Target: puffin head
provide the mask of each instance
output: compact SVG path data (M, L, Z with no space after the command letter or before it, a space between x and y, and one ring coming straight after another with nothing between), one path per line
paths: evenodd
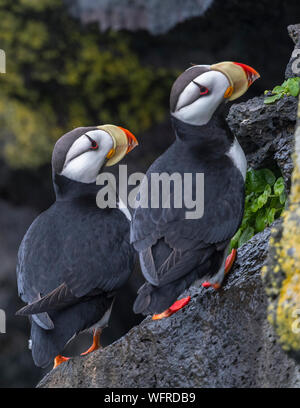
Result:
M111 166L117 163L138 144L134 135L126 129L112 125L103 125L94 127L79 127L65 134L56 142L52 156L52 167L54 174L62 175L72 180L84 183L94 183L103 166Z
M189 68L177 78L172 87L170 98L170 107L172 115L183 122L193 125L203 125L209 122L214 112L223 101L236 99L245 93L251 84L260 77L257 71L248 65L227 61L211 65L195 65Z

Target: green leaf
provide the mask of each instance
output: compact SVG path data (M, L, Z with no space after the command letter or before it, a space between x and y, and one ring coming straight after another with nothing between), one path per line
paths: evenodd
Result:
M265 178L263 174L260 170L256 171L252 169L251 169L247 172L246 179L246 194L250 194L250 192L263 192L265 188L266 183Z
M259 206L258 199L255 199L251 205L251 207L250 207L252 212L257 212L260 207Z
M242 233L242 229L240 227L238 230L231 240L230 245L230 252L233 248L237 248L238 246L238 242L240 237Z
M261 208L266 204L271 193L271 186L269 185L267 185L263 193L258 197L256 201L257 201L258 208Z
M247 207L245 210L244 215L241 226L242 229L245 229L250 222L251 218L253 217L253 213L251 209L252 208Z
M245 187L246 193L244 214L240 228L231 241L230 245L230 249L238 247L244 243L256 233L264 230L266 226L272 224L275 218L279 217L283 209L286 198L284 190L284 181L282 177L276 178L275 173L269 169L263 169L255 170L250 168L247 172Z
M279 93L281 94L276 94L272 96L265 98L264 101L265 104L269 104L273 103L278 100L283 96L283 93Z
M254 228L250 227L247 227L243 232L240 237L238 242L239 246L239 247L249 240L254 234Z
M300 88L299 83L296 79L295 81L292 77L288 83L288 88L289 92L292 96L297 97L299 93Z
M256 216L255 223L256 232L260 232L264 230L268 222L268 219L266 215L266 210L264 209L260 209Z
M245 200L245 204L247 204L250 200L254 198L255 194L254 192L249 193L251 194L246 195Z
M275 195L281 196L279 195L283 192L284 192L285 187L284 185L284 181L283 177L279 177L276 181L274 185L274 191Z
M280 197L278 196L274 196L276 197L272 197L270 201L270 205L269 203L270 208L280 209L282 208L282 204L280 202Z
M267 214L267 222L269 225L273 223L275 218L276 209L274 208L269 208Z
M277 94L283 92L284 92L284 88L285 87L281 86L277 85L279 86L275 86L272 91L273 94Z
M286 195L284 191L280 194L279 198L280 204L284 205L286 201Z
M272 187L275 182L276 178L274 174L271 170L267 169L264 169L260 170L262 173L266 181L266 183L270 185L270 187L271 185Z

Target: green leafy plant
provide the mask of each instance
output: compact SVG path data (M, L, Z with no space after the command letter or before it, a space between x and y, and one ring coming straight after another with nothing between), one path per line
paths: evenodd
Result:
M262 231L268 226L273 223L274 220L280 216L285 205L286 199L284 181L281 176L277 177L271 169L263 169L257 170L249 169L247 172L245 184L245 207L243 219L240 227L232 239L230 245L230 250L233 248L238 248L251 238L255 234Z
M271 96L267 96L264 101L265 104L270 104L284 97L285 95L297 97L299 95L300 89L300 77L294 77L286 80L280 85L274 87L272 91L268 90L265 91L265 95L269 94L269 93L273 94Z

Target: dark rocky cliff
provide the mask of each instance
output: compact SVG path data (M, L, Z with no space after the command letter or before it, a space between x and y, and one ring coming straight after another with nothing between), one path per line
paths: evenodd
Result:
M267 300L260 276L260 271L267 255L270 231L268 229L254 237L240 248L235 265L224 287L219 291L192 288L188 293L193 297L190 304L184 309L167 319L153 322L149 316L138 326L134 327L127 335L113 344L86 357L77 357L61 365L50 373L40 382L39 387L47 388L54 387L300 387L300 367L282 351L266 316Z

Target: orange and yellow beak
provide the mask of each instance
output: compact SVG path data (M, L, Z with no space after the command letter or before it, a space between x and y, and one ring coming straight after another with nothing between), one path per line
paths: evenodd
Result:
M138 144L137 140L133 134L128 130L124 128L113 125L108 124L99 126L98 125L98 129L101 129L109 133L113 141L114 145L108 154L107 159L106 166L111 166L117 164L124 156L135 148Z
M226 76L228 80L230 85L223 97L229 100L234 100L243 95L253 83L256 80L260 77L259 73L253 68L245 64L229 61L218 63L211 66L209 69L218 71L222 73Z
M135 148L138 144L138 142L136 138L129 130L122 127L118 126L126 135L127 137L128 145L126 154L127 154Z
M248 65L241 63L234 62L234 64L235 64L241 67L244 71L246 75L248 83L248 87L250 87L259 77L260 79L260 74L253 68Z

